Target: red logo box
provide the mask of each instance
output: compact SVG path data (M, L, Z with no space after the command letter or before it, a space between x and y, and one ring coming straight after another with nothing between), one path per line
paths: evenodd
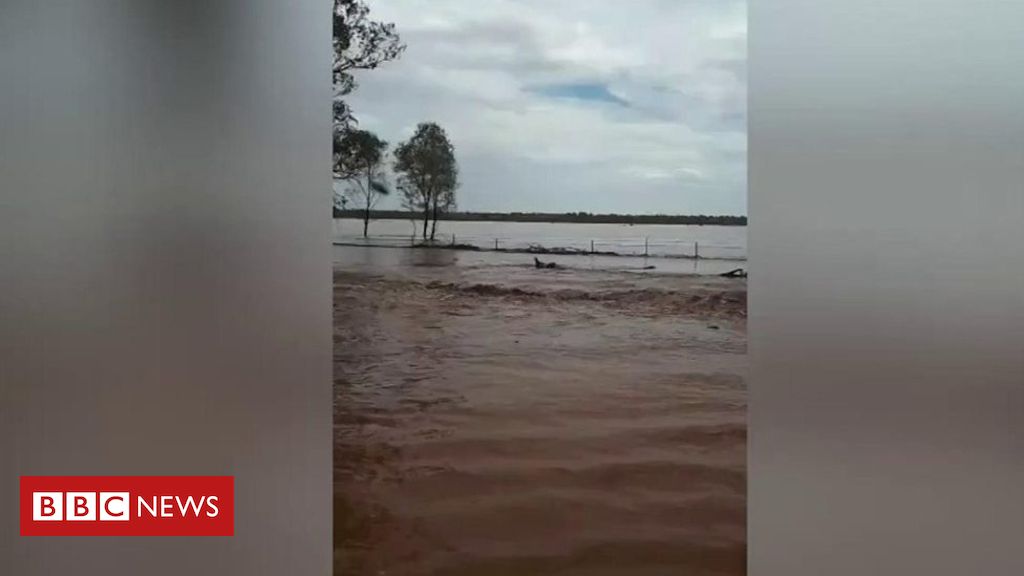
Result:
M21 476L20 481L20 532L22 536L234 536L234 478L230 476Z

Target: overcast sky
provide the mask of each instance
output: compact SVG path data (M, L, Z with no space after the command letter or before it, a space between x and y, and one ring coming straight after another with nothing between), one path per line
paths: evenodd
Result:
M435 121L446 129L455 146L461 174L457 208L472 211L509 211L707 214L746 214L746 4L729 0L421 0L368 0L373 18L395 22L407 49L399 60L356 75L359 86L349 99L362 127L376 132L393 146L411 135L418 121ZM378 207L397 208L397 198L387 198Z

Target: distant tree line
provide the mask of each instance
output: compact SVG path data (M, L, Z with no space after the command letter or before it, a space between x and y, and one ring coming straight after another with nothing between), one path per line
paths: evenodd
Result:
M746 226L747 216L711 215L668 215L664 214L646 215L620 214L595 214L584 212L558 213L516 212L507 213L485 212L461 212L450 211L438 213L437 219L445 221L500 221L523 222L574 223L659 224L706 225ZM371 219L383 219L408 220L417 218L417 212L396 210L374 210L370 212ZM334 218L361 218L364 214L360 211L335 208Z

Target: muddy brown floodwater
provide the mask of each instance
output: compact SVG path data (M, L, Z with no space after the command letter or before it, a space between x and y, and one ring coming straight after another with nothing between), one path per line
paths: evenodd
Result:
M745 574L746 281L692 276L651 277L622 273L510 267L504 270L456 270L443 266L392 270L335 268L334 281L335 396L334 401L334 521L335 575L688 575Z

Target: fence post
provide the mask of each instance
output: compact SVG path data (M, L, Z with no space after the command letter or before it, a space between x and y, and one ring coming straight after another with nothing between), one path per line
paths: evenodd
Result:
M453 247L456 243L456 236L453 232L452 237L451 244Z
M593 238L590 242L590 251L592 255L594 252L594 241Z
M648 237L645 237L645 242L644 247L645 245L644 256L647 257L648 255Z
M695 259L699 259L699 243L695 241L694 244L694 253L695 251L694 257Z
M498 238L495 238L495 250L497 251L499 249L498 246Z

